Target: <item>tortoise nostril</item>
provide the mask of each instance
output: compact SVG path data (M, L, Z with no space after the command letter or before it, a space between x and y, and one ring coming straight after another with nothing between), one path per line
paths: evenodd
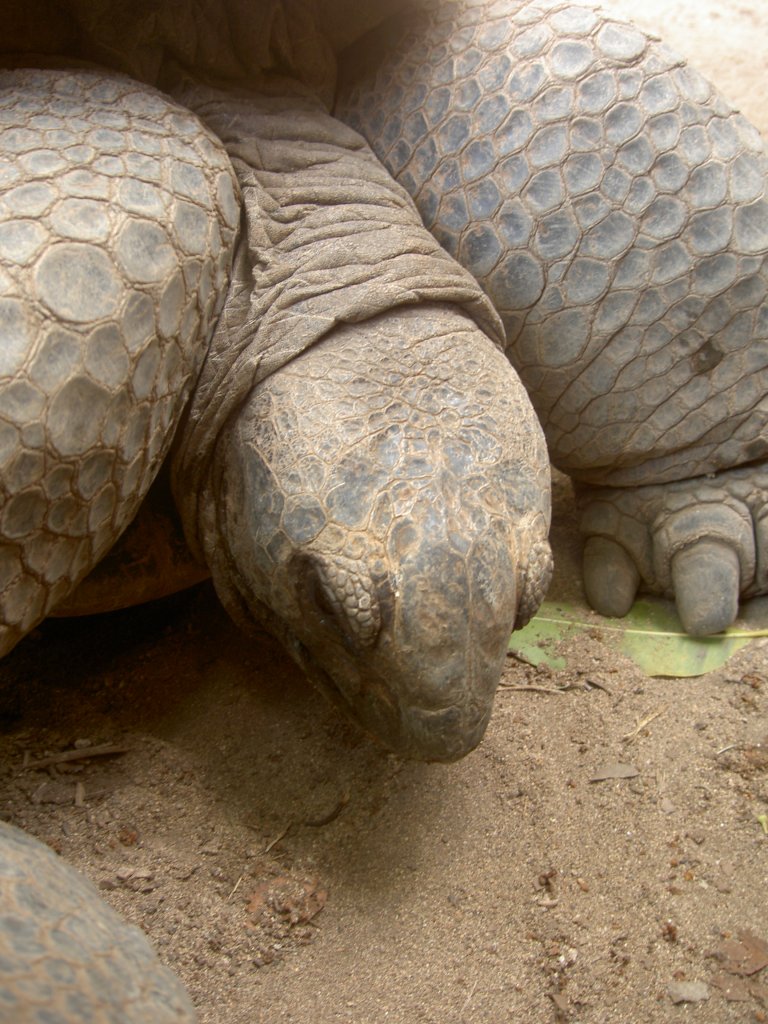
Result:
M332 627L347 648L354 652L372 646L379 634L381 623L380 611L374 585L364 563L338 556L332 557L312 553L298 556L295 561L297 587L300 608L310 621L325 628Z

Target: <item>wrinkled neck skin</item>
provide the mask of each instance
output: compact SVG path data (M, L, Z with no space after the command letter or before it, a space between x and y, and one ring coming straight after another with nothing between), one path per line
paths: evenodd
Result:
M536 609L549 578L548 466L542 437L508 362L464 314L439 305L401 308L361 324L338 326L328 337L258 385L219 437L211 480L217 519L207 554L221 599L240 624L260 623L275 633L312 681L363 728L400 755L439 762L459 759L478 744L487 726L512 629Z

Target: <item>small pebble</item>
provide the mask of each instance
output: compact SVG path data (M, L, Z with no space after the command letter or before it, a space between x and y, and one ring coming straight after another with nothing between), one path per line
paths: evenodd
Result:
M705 1001L709 999L710 993L708 986L701 982L678 981L671 983L668 987L668 993L672 1002L676 1004Z

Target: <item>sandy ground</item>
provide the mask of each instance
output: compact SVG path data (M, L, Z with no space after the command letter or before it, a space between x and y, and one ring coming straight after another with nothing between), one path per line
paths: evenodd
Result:
M0 813L44 839L96 881L107 900L147 931L163 957L186 980L204 1024L415 1024L493 1024L571 1021L583 1024L768 1021L767 837L758 819L768 811L768 645L757 641L719 671L695 680L650 679L603 645L599 625L572 645L564 672L537 670L511 659L489 733L479 749L457 766L406 764L383 752L335 717L274 644L244 642L205 587L151 607L97 620L46 623L6 661L0 675ZM664 36L705 70L764 131L768 15L763 0L617 1L609 5ZM553 537L558 563L557 594L578 597L577 551L568 489L559 486ZM70 748L78 741L124 745L123 755L39 771L22 771L23 758ZM638 771L623 780L590 781L602 766L619 762ZM674 1004L671 994L701 1001Z

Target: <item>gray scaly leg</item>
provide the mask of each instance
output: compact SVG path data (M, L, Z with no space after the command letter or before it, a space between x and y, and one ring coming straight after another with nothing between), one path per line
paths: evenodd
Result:
M133 518L165 456L206 350L207 339L225 293L239 211L231 167L221 147L193 116L156 91L120 76L97 71L20 70L0 72L0 334L0 655L6 652L74 588L111 546Z
M667 531L676 541L658 546L655 571L625 533L613 536L615 558L596 557L594 543L587 550L587 591L603 611L626 609L640 580L653 589L677 592L683 618L696 633L724 627L734 616L739 596L765 591L765 577L753 568L765 560L763 531L755 530L757 554L748 552L740 526L761 522L766 502L764 463L768 446L768 306L766 160L760 136L706 81L663 45L604 14L566 3L466 2L427 5L423 12L393 20L352 58L340 114L365 134L383 161L411 193L429 229L480 281L506 323L508 356L520 373L543 425L553 463L583 484L595 486L601 512L584 515L585 530L611 534L606 505L616 505L615 521L631 514L657 537ZM733 529L710 524L712 502L731 509ZM739 489L749 491L749 501L735 494L728 471L742 466ZM681 519L679 504L708 507Z

